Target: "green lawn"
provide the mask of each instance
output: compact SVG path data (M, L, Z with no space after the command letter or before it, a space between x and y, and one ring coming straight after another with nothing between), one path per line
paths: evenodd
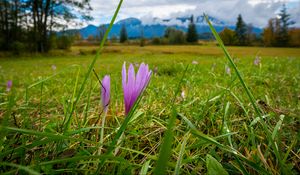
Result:
M138 174L142 169L149 174L153 172L167 125L176 108L177 117L175 125L171 159L168 164L168 173L172 175L175 170L182 174L203 174L213 166L222 166L230 174L265 174L299 173L300 169L299 122L300 118L300 48L292 48L227 47L243 77L264 113L265 121L278 148L279 155L271 148L261 123L233 69L229 75L226 70L229 64L218 46L107 46L96 62L95 70L100 78L107 74L111 75L111 99L105 127L103 153L107 148L124 119L123 95L121 85L121 71L124 61L128 64L146 63L154 70L150 83L143 96L133 117L121 138L115 152L115 156L108 157L101 169L102 174ZM57 51L45 56L27 56L0 58L0 115L1 123L0 146L0 173L6 172L13 174L18 170L20 174L32 171L49 174L59 174L63 172L86 174L95 173L103 156L98 156L99 144L99 118L102 111L100 103L100 84L93 73L88 80L82 96L71 115L69 110L76 99L73 95L78 92L88 67L94 57L96 47L75 47L66 52ZM71 126L67 133L62 131L62 122L72 115ZM207 140L191 131L187 119L200 132L212 140ZM14 80L11 92L6 91L7 80ZM256 56L261 56L261 65L253 65ZM208 154L222 164L210 163ZM239 153L236 155L227 149L229 148ZM180 92L175 96L177 88ZM51 68L54 64L56 69Z

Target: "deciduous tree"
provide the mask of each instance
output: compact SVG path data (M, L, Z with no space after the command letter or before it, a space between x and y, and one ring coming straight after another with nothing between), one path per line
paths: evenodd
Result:
M224 30L220 32L220 36L225 45L235 45L236 43L236 36L234 31L229 29L230 28L224 28Z

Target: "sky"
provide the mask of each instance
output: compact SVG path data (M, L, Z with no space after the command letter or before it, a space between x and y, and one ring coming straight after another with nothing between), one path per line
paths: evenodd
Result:
M296 26L300 27L300 0L124 0L116 21L130 17L135 17L140 19L145 23L154 18L170 19L171 18L183 16L189 16L192 14L196 16L205 13L220 20L222 20L234 24L239 13L247 24L251 24L257 27L264 27L268 24L268 19L276 17L280 9L285 2L289 13ZM88 22L95 25L109 23L112 16L118 4L119 0L91 0L91 5L93 9L91 14L95 20Z

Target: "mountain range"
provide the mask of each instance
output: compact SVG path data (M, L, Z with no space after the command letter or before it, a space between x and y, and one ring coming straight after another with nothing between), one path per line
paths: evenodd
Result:
M166 19L156 18L142 21L142 20L135 18L128 18L121 20L114 24L109 34L109 38L113 37L119 37L120 30L123 25L125 25L127 32L129 38L138 38L142 36L146 38L161 37L164 35L166 28L171 27L181 30L185 32L187 31L188 25L190 22L190 17L177 17L175 18ZM91 35L95 37L100 35L100 28L94 25L89 25L85 27L77 30L72 30L72 32L80 33L81 37L85 39ZM209 27L206 22L204 16L199 16L193 19L196 26L198 34L204 34L210 32ZM213 17L209 17L209 21L210 20L217 31L218 32L222 31L226 27L230 29L235 29L235 25L231 23L223 21ZM262 29L257 27L253 27L253 32L259 35L262 31ZM109 24L103 24L102 27L107 28Z

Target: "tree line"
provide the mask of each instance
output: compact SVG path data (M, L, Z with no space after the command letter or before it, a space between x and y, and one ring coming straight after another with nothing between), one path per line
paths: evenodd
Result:
M248 46L254 45L270 47L300 47L300 28L291 28L290 26L294 24L290 17L284 4L278 15L278 17L270 19L268 23L268 26L264 28L262 34L258 35L253 32L253 25L247 25L244 21L241 15L238 16L235 30L233 30L226 28L221 32L219 33L225 45L229 45Z
M25 50L33 52L46 52L53 48L61 46L70 43L68 38L62 32L58 37L56 31L64 30L69 22L77 22L73 19L80 19L79 21L92 19L89 14L92 9L90 5L90 0L0 0L0 50L11 51Z

